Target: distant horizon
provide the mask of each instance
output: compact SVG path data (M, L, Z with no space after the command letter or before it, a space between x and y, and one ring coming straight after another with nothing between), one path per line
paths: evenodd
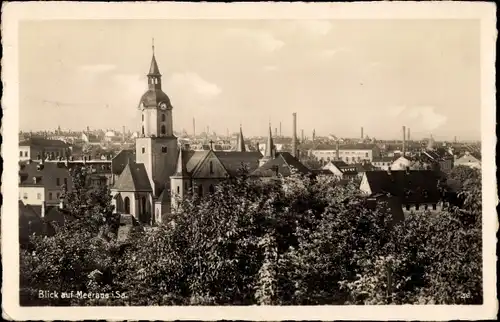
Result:
M163 79L163 89L172 100L174 129L192 134L192 118L196 118L197 133L209 127L219 133L237 132L241 123L247 136L267 135L269 121L273 129L281 122L283 135L291 135L293 111L298 115L298 137L302 128L310 138L314 128L318 136L358 137L362 126L366 135L380 139L402 138L401 126L411 127L411 138L420 139L432 136L437 140L454 140L455 136L468 140L481 140L480 109L480 88L479 23L469 20L263 20L258 21L228 20L116 20L70 21L30 21L20 23L20 129L34 131L60 127L77 129L94 128L127 128L134 132L139 129L138 100L147 87L145 78L152 56L152 37L155 43L155 53Z

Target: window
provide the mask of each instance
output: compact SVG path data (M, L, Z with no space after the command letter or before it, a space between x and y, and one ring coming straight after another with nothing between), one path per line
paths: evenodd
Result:
M28 199L28 194L26 193L24 193L23 196L24 199Z
M420 205L418 204L416 204L415 209L415 210L419 210Z
M437 209L437 205L435 204L433 204L432 207L433 210L436 210Z
M50 191L48 195L49 196L49 200L52 200L52 194Z
M41 198L41 193L37 193L37 199L40 200Z
M167 153L167 147L166 146L162 146L161 151L163 153Z
M424 206L424 210L427 210L428 209L428 205L426 203Z
M162 135L166 134L166 129L165 125L162 125L161 128L161 133Z
M406 206L406 210L409 211L410 210L410 206L408 203Z
M24 156L23 155L23 151L20 151L20 157Z
M144 155L145 151L145 148L143 146L142 148L142 152Z
M124 210L125 214L130 214L130 201L129 197L125 197L124 202Z
M67 178L64 178L64 185L67 186Z
M180 186L177 186L177 193L180 194Z
M161 121L164 122L165 122L166 118L165 114L162 113L161 116Z
M56 198L59 199L60 197L60 193L58 193L60 192L56 193Z
M60 186L60 178L56 178L56 185L59 186Z
M209 167L210 174L213 174L214 173L213 168L213 162L211 161L210 160Z
M215 189L213 185L210 185L209 187L209 191L212 195L215 191Z
M28 152L26 150L24 153L25 158L26 157L28 157Z
M144 114L142 114L142 121L144 121Z
M369 152L365 153L365 157L369 157L369 153L367 153Z

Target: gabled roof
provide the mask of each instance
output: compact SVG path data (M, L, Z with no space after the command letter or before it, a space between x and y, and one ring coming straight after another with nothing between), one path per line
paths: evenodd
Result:
M297 159L288 152L278 152L276 157L271 159L251 173L252 176L263 177L270 177L279 174L283 176L287 176L291 175L293 170L297 171L298 173L305 174L310 174L311 170L305 166Z
M438 190L438 178L435 172L427 170L400 170L396 171L366 171L365 176L370 187L372 194L389 194L400 198L403 203L434 203L438 202L440 198L440 194Z
M135 151L131 149L122 149L111 161L111 169L113 174L118 175L123 172L124 169L128 162L133 163L134 163L136 159L135 156Z
M128 163L123 171L119 176L116 181L115 185L113 187L114 190L123 191L152 191L151 185L145 168L144 164Z

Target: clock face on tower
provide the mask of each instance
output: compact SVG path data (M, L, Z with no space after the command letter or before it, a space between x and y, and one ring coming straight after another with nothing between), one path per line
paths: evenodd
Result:
M159 105L160 109L162 110L166 110L167 108L167 104L165 102L161 102Z

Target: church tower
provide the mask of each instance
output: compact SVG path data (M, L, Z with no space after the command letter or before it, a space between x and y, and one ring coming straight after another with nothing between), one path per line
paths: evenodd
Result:
M178 152L178 148L177 139L174 135L173 128L172 106L169 97L162 91L161 76L155 56L154 47L153 43L152 58L149 71L147 75L148 81L148 89L142 96L139 103L139 108L141 112L140 129L140 135L136 140L136 163L144 163L153 191L153 196L158 197L165 187L168 189L170 181L169 177L174 174Z

